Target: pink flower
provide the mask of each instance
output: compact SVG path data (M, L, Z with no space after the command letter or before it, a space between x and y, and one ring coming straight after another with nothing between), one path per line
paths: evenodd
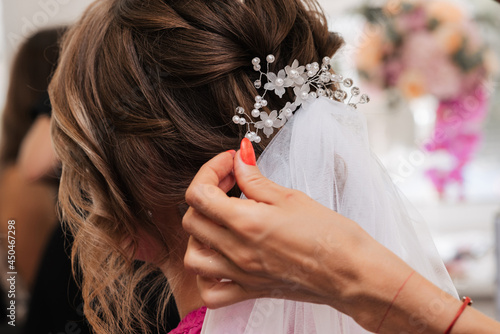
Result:
M421 69L425 68L437 58L442 58L444 54L438 42L431 32L422 31L407 35L402 48L402 60L405 67L411 67Z
M388 85L391 86L395 86L397 83L399 79L401 74L404 70L404 66L400 59L398 58L393 58L395 59L388 60L385 65L384 67L385 73L385 79Z
M482 88L478 87L474 93L469 95L463 95L455 99L441 102L437 111L436 126L432 140L425 148L431 152L445 152L452 158L454 163L452 167L431 169L427 173L440 195L444 194L445 187L450 183L457 182L460 184L463 182L463 169L473 158L478 148L482 138L481 123L485 116L488 108L488 98Z
M461 92L461 83L463 79L460 71L456 65L451 62L451 59L438 58L435 62L429 64L424 70L426 77L426 82L429 92L442 100L445 100L459 96Z
M446 53L432 33L426 32L419 32L414 34L409 35L406 42L403 46L402 55L402 60L405 67L410 68L414 71L419 71L425 79L425 84L429 93L434 95L440 99L449 99L458 96L461 90L461 72L450 57Z
M419 6L410 12L396 17L395 23L397 28L401 33L405 34L416 31L426 29L428 23L428 19L425 12L424 8Z

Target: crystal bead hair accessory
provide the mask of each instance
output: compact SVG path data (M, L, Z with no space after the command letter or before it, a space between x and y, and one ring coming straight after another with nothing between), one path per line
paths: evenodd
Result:
M322 96L345 103L356 110L358 104L367 104L370 100L366 94L361 94L360 89L353 85L353 80L333 73L331 69L331 60L328 56L324 58L321 64L314 62L301 67L296 59L291 66L287 66L276 73L269 71L269 65L275 62L275 56L269 54L266 58L267 68L266 73L262 72L261 60L257 57L252 60L253 69L260 74L259 79L254 82L255 88L261 89L263 85L264 93L255 97L255 103L249 115L243 107L238 106L233 117L234 123L247 127L246 138L253 142L259 143L262 139L259 134L260 130L269 138L274 133L274 129L278 129L285 125L288 119L293 116L294 111L305 102ZM272 91L281 98L285 93L287 88L293 89L295 97L293 102L287 102L281 110L273 110L269 113L263 110L269 104L265 98L268 92ZM265 78L266 83L262 85Z

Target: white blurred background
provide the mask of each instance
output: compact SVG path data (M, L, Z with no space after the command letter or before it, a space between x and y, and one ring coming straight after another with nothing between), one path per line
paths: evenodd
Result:
M420 99L410 107L418 112L409 112L407 108L389 108L383 95L374 94L373 102L362 109L367 115L373 148L391 173L404 193L417 208L427 221L435 237L437 245L443 257L448 263L460 292L480 299L479 307L490 316L495 316L493 300L496 290L496 269L494 221L500 207L500 97L497 74L491 86L492 98L487 118L483 126L483 142L474 159L465 170L464 198L460 200L456 189L450 188L445 197L441 199L425 175L426 163L414 161L421 149L416 142L431 129L436 106L432 99ZM38 29L72 23L91 1L87 0L0 0L0 107L4 104L10 62L20 42ZM353 77L357 83L359 79L352 58L359 46L365 20L356 9L366 2L360 0L342 1L320 0L328 16L331 30L340 32L347 41L347 51L341 53L337 59L344 74ZM481 34L497 56L500 56L500 5L491 0L455 0L470 16L478 18ZM370 1L370 4L379 3L383 1Z

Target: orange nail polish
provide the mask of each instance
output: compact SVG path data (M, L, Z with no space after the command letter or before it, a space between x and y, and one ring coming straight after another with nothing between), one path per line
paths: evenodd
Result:
M249 139L245 138L241 141L241 145L240 147L241 151L240 155L243 162L248 165L256 166L256 159L255 154L252 143L251 143Z
M233 157L233 159L236 153L236 151L234 150L229 150L227 151L226 152L226 153L230 153Z

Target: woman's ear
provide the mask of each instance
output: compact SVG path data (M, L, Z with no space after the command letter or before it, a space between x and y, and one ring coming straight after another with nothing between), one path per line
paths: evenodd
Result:
M132 257L134 260L138 260L152 263L158 258L162 251L162 247L158 241L152 236L139 228L135 236L135 241L137 245L135 252ZM127 244L133 244L129 237Z
M129 247L135 244L135 253L131 257L132 259L157 264L165 260L167 248L165 243L169 243L169 248L176 249L180 245L187 242L188 236L180 235L180 233L185 233L182 228L182 217L180 214L180 208L176 206L173 206L160 209L152 210L151 214L155 227L148 232L143 225L136 226L136 231L134 237L130 236L124 241L124 246L134 250L134 247ZM184 253L181 254L183 259ZM168 241L165 237L168 236Z

